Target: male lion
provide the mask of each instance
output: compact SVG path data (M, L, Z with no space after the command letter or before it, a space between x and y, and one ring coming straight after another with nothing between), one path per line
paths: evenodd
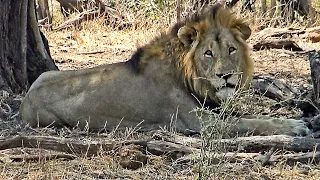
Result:
M87 69L74 71L57 71L45 72L33 83L25 97L20 109L22 120L34 127L51 125L60 126L66 125L73 127L88 128L93 131L104 129L111 130L116 127L121 129L138 125L144 130L158 129L164 126L169 126L174 118L176 129L181 132L200 132L200 122L192 110L206 100L207 105L217 104L231 96L237 89L248 87L253 73L253 63L249 55L249 50L246 41L251 34L250 28L241 19L237 19L230 11L219 4L205 10L182 23L177 24L172 28L170 33L163 34L146 45L138 49L129 61ZM275 134L292 133L300 135L310 132L302 120L265 118L241 118L234 131L241 133L252 131L256 134Z

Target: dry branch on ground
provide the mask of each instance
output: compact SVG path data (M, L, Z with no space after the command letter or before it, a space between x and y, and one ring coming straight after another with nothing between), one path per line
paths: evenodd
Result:
M78 156L67 153L43 149L31 148L12 148L10 149L0 150L0 162L7 163L5 162L20 161L39 161L44 160L57 159L59 158L71 160L76 158Z
M268 77L263 77L255 76L252 81L251 84L252 88L256 91L255 92L272 99L285 104L286 105L292 106L293 104L293 99L295 99L298 95L298 91L294 88L283 82L274 78Z
M128 141L117 141L113 139L103 138L96 138L93 140L79 140L68 138L63 138L48 136L29 136L19 135L8 138L0 139L0 153L7 149L24 148L30 148L50 150L57 152L62 152L65 154L55 153L57 158L62 158L73 159L72 155L87 156L95 155L104 151L108 152L109 151L130 145L135 145L148 152L155 155L166 155L175 159L186 160L190 160L191 157L200 153L201 144L201 140L197 138L181 136L181 135L160 131L156 131L153 136L153 138L140 140ZM276 135L272 136L261 136L241 137L229 139L213 140L213 143L222 143L228 153L218 154L215 158L226 157L231 158L232 162L237 162L246 158L258 160L262 162L265 155L260 154L260 152L265 152L272 148L276 150L282 150L295 152L299 152L301 154L271 156L273 157L267 160L271 162L276 162L283 158L291 162L310 161L319 162L320 157L320 153L318 153L317 145L320 143L320 139L316 139L311 137L294 137L283 135ZM49 158L54 156L41 155L41 158ZM28 159L34 159L36 155L32 155Z
M290 165L293 165L299 162L300 163L311 163L316 164L320 162L320 152L295 153L287 154L277 154L275 155L271 154L270 158L265 161L266 155L265 155L258 153L240 153L228 152L230 153L220 154L212 154L212 161L210 161L214 164L218 163L223 159L231 163L234 163L248 161L260 162L263 166L277 163L278 162L285 162ZM197 153L185 156L178 159L179 162L190 162L195 161L200 159L200 154L198 153Z
M297 42L291 39L281 39L271 38L269 39L261 40L254 44L253 46L253 50L258 51L258 50L267 49L283 49L295 51L308 51L299 46Z
M320 26L316 26L318 27L308 28L299 29L295 28L267 28L259 32L254 34L252 38L257 40L257 42L253 45L253 49L256 51L264 49L268 49L272 48L279 49L284 49L294 51L308 51L312 50L312 48L306 47L300 43L299 43L298 39L305 39L310 40L313 42L319 42L320 40Z
M302 29L294 28L266 28L263 30L254 34L253 36L255 39L262 40L266 39L269 37L291 37L295 35L300 35L312 33L316 33L319 34L320 32L320 26L316 26L318 27L306 28L300 28Z

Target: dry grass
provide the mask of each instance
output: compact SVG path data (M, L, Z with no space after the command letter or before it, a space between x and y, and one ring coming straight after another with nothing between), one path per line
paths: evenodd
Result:
M80 28L75 27L60 31L53 31L42 29L49 42L52 57L61 70L71 70L92 67L102 64L128 60L136 48L144 44L154 37L158 35L160 31L166 31L175 20L174 4L170 1L162 1L169 4L161 9L147 3L141 3L141 9L132 10L118 1L114 8L126 15L128 19L138 24L137 27L119 30L105 24L102 18L82 23ZM140 147L122 147L110 152L101 152L98 156L86 157L78 156L72 160L62 159L40 160L26 161L28 160L13 161L5 157L0 150L0 179L193 179L198 178L199 168L201 169L201 164L191 162L187 163L178 163L166 156L157 156L146 153L147 163L136 170L126 169L121 163L128 153ZM299 164L292 167L280 162L274 166L262 167L260 163L249 161L239 163L230 163L221 161L218 165L205 164L206 168L213 170L207 177L211 179L320 179L320 167L315 165ZM283 80L297 87L310 87L308 80L309 76L309 65L306 55L293 55L281 50L264 50L257 52L253 52L252 56L255 62L255 74L273 76ZM299 110L283 107L274 107L277 102L249 93L243 99L243 109L246 113L255 114L265 114L290 117L300 114ZM272 27L279 17L267 19L258 13L238 13L247 18L255 33L263 27ZM29 133L39 133L23 129L18 122L7 119L0 121L1 136L6 137L20 129ZM45 134L66 137L76 137L80 134L74 134L68 130L56 132L55 130L43 130L39 134ZM146 135L133 133L129 130L122 135L102 134L98 136L111 136L116 139L126 138L133 139L140 138ZM53 0L54 22L53 26L56 27L64 21L62 14L58 12L59 8L57 3ZM305 22L295 22L292 26L306 26ZM83 139L90 139L91 135L80 135ZM20 155L25 155L29 153L21 149ZM311 45L315 47L320 47L319 43ZM187 12L188 6L184 6L183 10ZM251 44L256 40L250 39ZM320 25L318 21L313 25ZM314 4L318 5L315 0Z

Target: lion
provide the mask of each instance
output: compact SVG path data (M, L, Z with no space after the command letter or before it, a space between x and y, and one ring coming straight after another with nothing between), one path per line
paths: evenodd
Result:
M219 106L221 102L231 97L237 90L248 88L253 75L253 61L250 57L250 49L245 41L251 36L251 30L244 20L236 17L230 10L219 5L215 5L173 26L169 32L163 33L149 43L139 48L127 62L123 62L98 66L93 68L73 71L51 71L43 73L31 86L24 99L20 108L21 119L33 127L54 126L64 126L84 128L93 131L121 129L139 126L140 131L147 131L170 126L174 120L176 131L188 134L189 132L197 133L201 132L201 122L193 110L200 106L212 107ZM305 135L310 131L302 120L269 118L253 117L241 118L233 130L238 133L245 133L249 131L259 135L286 134Z

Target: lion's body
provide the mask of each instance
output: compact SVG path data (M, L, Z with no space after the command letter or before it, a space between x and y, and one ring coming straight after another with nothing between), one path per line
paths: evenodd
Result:
M251 34L250 28L241 20L237 19L230 11L219 6L215 6L200 15L183 23L175 25L169 34L163 34L138 50L128 62L106 65L84 70L59 72L55 71L43 73L34 83L26 95L20 109L22 120L33 126L63 125L85 127L95 131L103 129L108 129L132 127L139 125L144 130L156 129L174 124L175 128L182 133L188 130L200 132L200 122L192 110L199 105L198 101L202 102L206 97L207 103L216 104L231 97L234 92L240 88L246 88L251 80L253 71L253 63L249 55L249 50L245 41ZM295 132L300 135L306 128L300 121L288 121L280 126L272 121L250 120L244 120L239 122L239 131L244 131L260 129L256 126L267 126L267 134L271 134L271 131L284 132ZM275 127L279 129L271 129Z
M179 110L179 114L187 116L180 118L178 126L184 129L195 129L200 126L191 121L195 118L188 113L196 106L190 96L186 91L182 91L180 85L171 84L174 80L169 72L159 74L151 71L144 74L139 74L133 73L127 63L118 63L120 64L104 65L89 70L79 70L76 75L73 71L63 72L50 72L43 74L31 88L29 92L26 96L29 100L24 102L21 110L22 118L33 126L37 126L39 118L40 126L48 126L54 122L58 125L78 126L84 128L88 121L90 129L96 131L105 128L110 130L115 127L121 122L119 128L134 126L138 125L141 121L145 121L146 126L140 126L149 129L155 129L165 125L170 125L171 116ZM163 81L157 81L157 76L161 76L166 79ZM163 67L161 63L153 65L159 70L156 66ZM190 122L184 122L185 119L190 119ZM175 101L177 97L179 97L179 101ZM65 83L70 84L65 87ZM47 89L49 85L51 90Z

